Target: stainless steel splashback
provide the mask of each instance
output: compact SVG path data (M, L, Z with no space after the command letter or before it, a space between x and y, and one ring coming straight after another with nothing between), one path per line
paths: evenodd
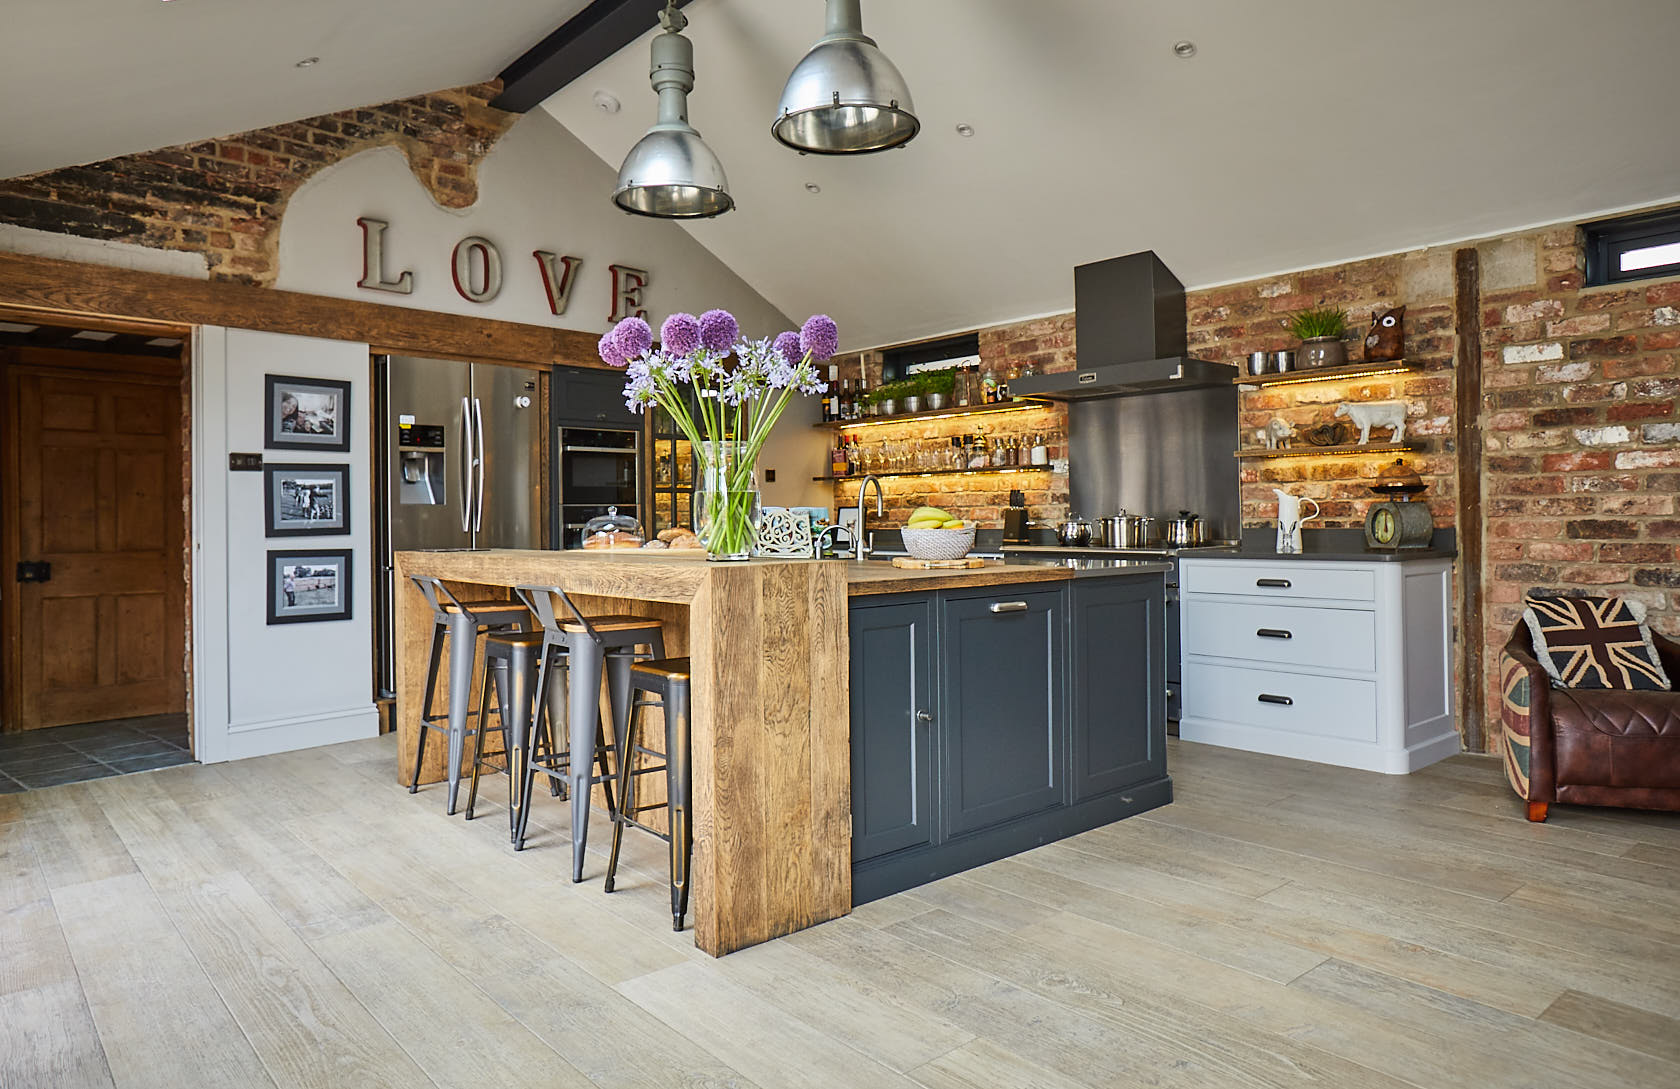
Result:
M1237 463L1232 455L1237 448L1237 390L1233 384L1219 387L1102 400L1080 401L1069 403L1069 483L1071 512L1084 517L1102 517L1124 509L1129 513L1168 517L1189 509L1206 519L1211 537L1236 540L1241 529Z

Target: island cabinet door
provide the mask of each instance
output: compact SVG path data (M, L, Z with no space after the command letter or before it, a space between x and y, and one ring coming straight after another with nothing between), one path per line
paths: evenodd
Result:
M850 612L850 701L853 831L852 850L854 863L932 841L933 812L930 732L936 709L933 670L934 613L931 596L900 603L853 607Z
M941 687L941 798L946 838L1062 804L1066 764L1065 663L1066 591L1044 590L1005 585L994 592L949 594L943 598L940 637Z
M1093 579L1075 584L1071 591L1073 626L1072 786L1076 802L1165 775L1165 666L1163 640L1163 591L1161 582L1149 579Z

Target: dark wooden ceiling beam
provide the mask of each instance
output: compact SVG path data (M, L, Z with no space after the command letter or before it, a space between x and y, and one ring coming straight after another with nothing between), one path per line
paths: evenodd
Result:
M504 90L490 105L506 111L525 113L659 24L658 16L665 6L664 0L596 0L507 67L500 75ZM677 7L685 6L688 0L677 0Z
M219 281L211 281L19 254L0 253L0 320L63 325L131 331L158 330L152 335L185 335L183 326L214 325L367 343L375 349L420 355L442 355L545 367L557 362L599 367L597 333L487 319Z

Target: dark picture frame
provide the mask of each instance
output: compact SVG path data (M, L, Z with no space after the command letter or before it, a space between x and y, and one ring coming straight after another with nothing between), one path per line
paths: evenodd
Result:
M265 531L266 537L341 536L351 532L350 467L344 464L267 463L263 468Z
M265 374L264 412L265 416L265 448L346 452L350 451L351 382Z
M352 549L305 550L268 550L267 555L267 621L268 625L346 620L352 619Z

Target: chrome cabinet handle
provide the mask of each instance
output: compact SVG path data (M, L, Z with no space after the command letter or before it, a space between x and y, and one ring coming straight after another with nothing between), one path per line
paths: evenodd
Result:
M932 715L926 709L916 711L915 716L918 722L926 724L932 721Z
M1258 702L1284 706L1293 706L1293 699L1287 696L1262 693L1258 697Z
M473 446L472 437L472 419L468 397L462 397L462 422L461 429L462 445L461 456L462 528L463 532L470 532L472 528L473 494L472 455Z
M1256 631L1257 637L1289 640L1287 639L1292 639L1292 632L1281 629L1261 628Z
M1029 607L1027 602L1022 601L1012 602L995 602L989 605L989 611L994 614L1020 612L1027 611Z
M1256 580L1256 587L1277 588L1290 588L1292 584L1290 580L1286 579L1272 578L1262 578Z

